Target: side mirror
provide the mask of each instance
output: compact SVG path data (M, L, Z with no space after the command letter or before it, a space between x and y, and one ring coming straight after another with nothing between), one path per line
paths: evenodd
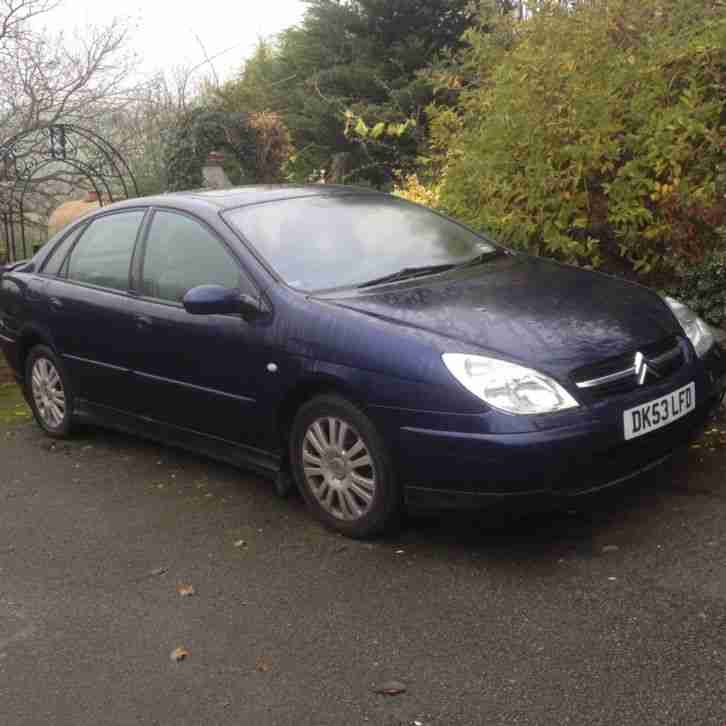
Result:
M205 315L239 313L241 309L239 290L227 288L217 285L202 285L191 289L183 296L182 304L187 312L194 315Z
M202 285L191 289L184 296L182 303L187 312L194 315L233 314L239 314L246 319L254 318L266 313L267 309L259 299L246 294L240 294L238 290L216 285Z

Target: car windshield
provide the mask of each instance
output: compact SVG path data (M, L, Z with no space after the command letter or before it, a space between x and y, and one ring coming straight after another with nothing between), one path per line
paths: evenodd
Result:
M498 248L464 227L424 208L393 197L370 194L337 196L315 196L260 204L228 211L224 216L256 249L281 278L290 286L305 291L315 291L360 285L440 271L495 252Z

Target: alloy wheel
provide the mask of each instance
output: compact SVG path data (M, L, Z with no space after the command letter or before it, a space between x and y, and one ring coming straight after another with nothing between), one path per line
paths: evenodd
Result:
M338 519L353 521L365 516L373 504L377 483L375 465L364 440L350 424L340 418L328 417L318 419L309 426L303 439L302 452L304 476L311 491L325 511Z
M44 424L50 429L57 429L62 425L66 415L66 398L62 379L53 362L46 358L40 357L33 363L31 378L31 388L37 411Z

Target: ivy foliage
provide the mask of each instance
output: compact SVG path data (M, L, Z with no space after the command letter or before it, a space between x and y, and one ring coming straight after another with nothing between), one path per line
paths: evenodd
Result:
M167 175L169 191L176 191L201 188L203 184L202 169L211 151L224 151L226 156L225 169L230 180L236 184L254 180L254 169L256 153L256 134L246 114L233 114L196 108L181 116L175 126L167 132L164 145Z
M198 188L203 185L202 169L211 150L225 152L225 171L232 184L249 183L270 183L282 180L282 169L292 151L289 133L277 114L268 112L233 113L197 107L182 115L165 136L165 162L169 191Z
M444 164L439 201L448 211L477 227L491 229L517 247L584 265L642 274L672 274L697 263L721 243L719 230L726 222L726 15L717 0L588 0L564 9L561 3L541 1L538 12L524 23L482 16L481 27L466 32L468 47L454 58L441 82L462 89L458 106L433 109L433 149Z

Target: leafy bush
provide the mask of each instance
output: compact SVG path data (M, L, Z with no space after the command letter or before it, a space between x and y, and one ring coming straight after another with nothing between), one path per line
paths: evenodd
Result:
M680 285L674 287L669 290L670 294L684 302L698 312L707 322L720 327L726 327L726 252L717 252L708 258L701 264L690 269L683 275Z
M260 183L271 183L280 181L282 177L282 169L287 163L293 151L290 135L279 115L273 112L257 112L249 114L249 125L256 133L255 142L256 149L255 166L256 181Z
M590 0L566 10L558 3L540 3L542 9L526 22L499 21L498 32L491 32L491 22L468 33L469 46L449 69L448 87L463 87L457 114L445 108L433 124L434 150L445 155L446 171L441 190L441 205L475 227L491 229L515 246L580 264L634 270L640 274L673 274L701 261L719 242L718 229L726 224L726 113L726 15L715 0Z
M307 0L301 21L281 33L274 42L262 42L237 77L216 91L223 110L237 112L274 111L283 119L298 150L286 168L290 181L305 181L328 176L334 157L347 154L346 182L388 187L397 172L413 172L426 122L423 110L434 98L430 81L421 72L442 49L461 47L460 37L470 23L469 0ZM379 131L368 133L385 126L405 124L415 118L419 126L394 140ZM351 127L349 113L357 118Z
M429 185L422 183L416 173L405 177L399 185L394 186L393 192L395 195L415 203L430 207L435 208L439 205L439 186L435 184Z

